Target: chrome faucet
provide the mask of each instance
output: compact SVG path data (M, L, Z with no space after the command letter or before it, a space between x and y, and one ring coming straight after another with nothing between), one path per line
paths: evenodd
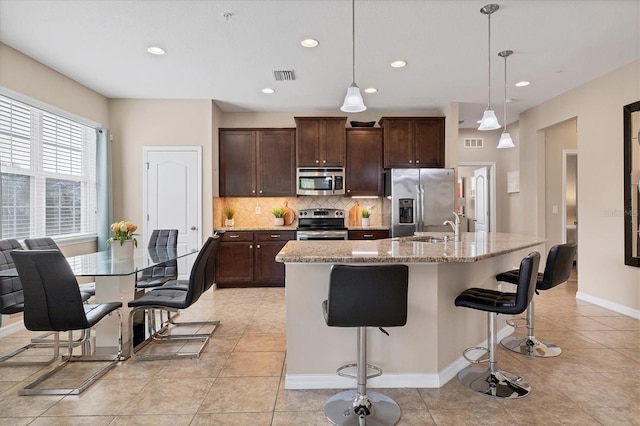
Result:
M459 242L461 241L460 228L460 218L458 214L454 211L453 213L455 217L455 222L448 220L443 223L443 225L450 225L454 233L454 240L455 242Z

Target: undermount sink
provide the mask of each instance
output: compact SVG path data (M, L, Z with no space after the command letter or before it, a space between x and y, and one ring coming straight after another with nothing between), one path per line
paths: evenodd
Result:
M449 241L451 237L447 236L414 236L409 238L411 242L412 241L416 242L435 243L445 243Z

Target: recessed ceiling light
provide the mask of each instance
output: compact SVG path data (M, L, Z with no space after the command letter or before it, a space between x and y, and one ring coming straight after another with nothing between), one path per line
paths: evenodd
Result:
M391 63L391 66L395 68L401 68L406 66L407 64L407 62L403 60L398 60Z
M157 55L163 55L166 53L165 50L160 47L154 46L150 46L152 47L148 47L147 50L150 54Z
M365 93L375 93L377 92L377 88L371 87L364 89Z
M304 47L310 48L317 47L319 44L318 40L317 40L309 38L307 39L302 40L301 45Z
M271 88L266 88L262 89L262 92L266 94L271 94L275 93L275 90Z
M515 84L516 87L524 87L529 85L531 83L528 81L520 81Z

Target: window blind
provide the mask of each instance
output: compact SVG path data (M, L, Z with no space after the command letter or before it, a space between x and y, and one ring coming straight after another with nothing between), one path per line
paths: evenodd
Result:
M69 236L96 233L96 134L94 129L86 125L0 95L0 170L2 174L2 238L19 238L46 236Z

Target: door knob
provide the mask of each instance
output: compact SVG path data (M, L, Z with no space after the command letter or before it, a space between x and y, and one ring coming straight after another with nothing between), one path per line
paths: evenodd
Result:
M198 229L194 226L193 226L189 229L191 230L195 230Z

